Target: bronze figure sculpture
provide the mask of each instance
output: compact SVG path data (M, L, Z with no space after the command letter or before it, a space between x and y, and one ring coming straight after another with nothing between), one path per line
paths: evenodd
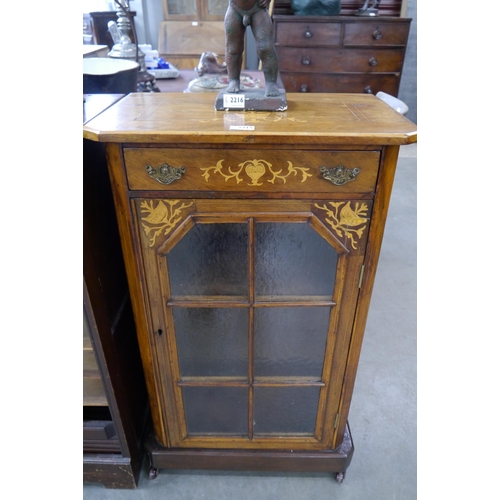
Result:
M256 42L258 56L261 60L265 81L265 95L269 97L281 95L277 86L278 72L278 59L273 40L273 23L268 11L270 0L230 0L224 22L226 37L226 52L225 56L229 79L228 93L240 93L240 78L244 45L244 38L246 27L250 25Z

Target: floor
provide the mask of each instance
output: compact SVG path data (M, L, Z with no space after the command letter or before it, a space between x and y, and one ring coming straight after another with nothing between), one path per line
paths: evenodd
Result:
M161 470L156 480L148 480L145 465L137 490L109 490L98 484L86 484L83 488L83 500L196 500L303 500L327 498L338 500L413 500L417 498L417 441L416 418L417 363L416 356L417 341L416 318L416 261L417 257L416 232L417 144L402 147L396 175L379 264L364 340L349 419L355 449L352 461L342 485L337 484L330 473L274 473L175 471Z

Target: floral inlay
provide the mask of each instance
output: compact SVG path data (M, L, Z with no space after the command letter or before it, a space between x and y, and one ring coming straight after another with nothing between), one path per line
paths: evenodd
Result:
M224 114L223 118L226 125L242 125L266 123L272 123L282 121L286 121L294 123L307 123L307 120L298 119L297 117L290 117L284 112L273 112L267 113L260 111L256 112L252 111L246 111L242 113L237 113L233 112ZM214 122L220 121L220 116L205 120L197 120L203 123Z
M305 182L308 177L312 177L312 174L308 173L309 168L298 167L294 167L292 162L288 161L288 169L286 174L282 174L284 169L274 170L272 164L264 160L259 160L256 159L243 162L236 167L223 167L223 160L219 160L215 166L200 169L204 172L202 175L208 183L211 174L219 174L227 181L233 178L238 185L244 179L239 175L243 172L250 178L251 182L246 184L250 186L260 186L264 183L258 181L268 172L273 176L267 182L274 184L277 179L281 179L285 185L288 177L292 174L295 176L302 174L301 182Z
M167 236L183 218L181 212L195 203L193 202L188 203L177 200L160 200L156 206L154 206L155 201L144 201L140 203L141 213L148 214L140 219L146 222L142 223L145 233L149 238L151 248L154 245L158 236L162 233Z
M326 221L332 228L339 237L347 237L350 241L353 249L357 249L357 244L367 226L368 219L368 206L364 203L355 202L354 209L350 207L350 202L328 202L329 208L326 203L321 206L315 202L314 206L322 210L326 211Z

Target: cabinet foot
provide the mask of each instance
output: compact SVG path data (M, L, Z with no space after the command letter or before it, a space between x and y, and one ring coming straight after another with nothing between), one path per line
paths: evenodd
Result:
M159 471L159 469L151 466L149 470L148 476L150 480L151 480L155 479L158 475Z
M341 484L343 481L345 477L345 472L337 472L335 475L335 481L339 484Z

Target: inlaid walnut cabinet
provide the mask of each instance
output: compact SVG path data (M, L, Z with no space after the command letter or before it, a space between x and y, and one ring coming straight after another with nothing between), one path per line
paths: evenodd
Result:
M153 418L154 434L146 444L151 463L150 478L161 468L332 471L341 482L354 450L347 421L361 346L400 146L416 142L416 126L372 94L288 94L287 112L214 111L214 94L134 94L127 96L84 126L84 138L105 143L141 354Z

